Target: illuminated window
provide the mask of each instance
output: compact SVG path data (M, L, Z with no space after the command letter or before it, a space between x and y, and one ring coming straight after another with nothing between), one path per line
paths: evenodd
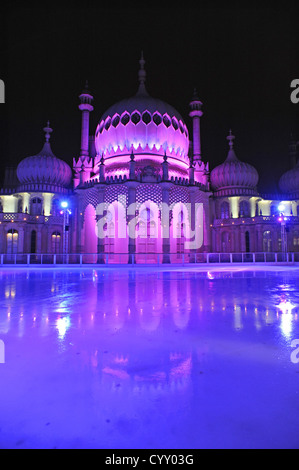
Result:
M60 253L61 251L61 236L60 232L56 231L52 233L51 242L52 240L52 253Z
M18 241L18 234L17 230L11 229L7 231L7 254L12 254L17 253Z

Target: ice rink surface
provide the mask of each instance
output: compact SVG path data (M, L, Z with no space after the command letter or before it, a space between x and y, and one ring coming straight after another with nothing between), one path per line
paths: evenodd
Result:
M299 448L299 354L291 343L297 338L299 348L299 267L259 267L251 268L214 266L207 272L207 267L93 268L34 269L8 268L0 270L0 339L4 348L0 369L0 448L87 448L120 449L287 448Z

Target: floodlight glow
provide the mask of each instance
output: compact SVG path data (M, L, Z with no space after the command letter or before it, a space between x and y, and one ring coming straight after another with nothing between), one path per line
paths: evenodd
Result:
M66 201L62 201L61 203L61 207L66 208L68 207L68 202Z
M281 202L278 206L278 210L281 212L283 212L285 208L284 204L281 204Z

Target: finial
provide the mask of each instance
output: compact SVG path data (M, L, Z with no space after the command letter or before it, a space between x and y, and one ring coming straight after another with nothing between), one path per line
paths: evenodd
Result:
M141 57L139 61L140 67L138 74L138 78L140 83L138 91L138 94L147 94L145 87L146 73L145 69L144 68L145 62L143 54L143 51L141 51Z
M229 132L229 136L228 134L227 139L229 142L230 149L233 149L233 140L236 138L234 137L236 136L232 135L232 131L230 128Z
M199 100L199 96L198 95L196 87L195 89L194 87L192 100L196 101Z
M48 119L47 124L47 126L43 128L43 130L45 133L45 138L47 143L48 143L50 138L50 134L51 134L53 130L50 126L50 123Z
M130 160L133 161L134 161L135 157L133 151L133 149L130 156Z
M236 138L234 137L236 136L232 135L232 132L230 128L229 132L229 136L228 134L227 139L229 142L229 149L226 161L237 160L239 160L238 159L235 153L233 146L234 146L233 141Z

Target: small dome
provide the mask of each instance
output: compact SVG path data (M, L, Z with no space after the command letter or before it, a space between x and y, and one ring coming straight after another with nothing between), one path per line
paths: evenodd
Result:
M242 162L237 158L233 148L233 141L235 137L232 135L230 130L230 133L228 137L230 149L229 150L228 155L224 163L214 168L211 172L210 177L212 189L215 191L225 191L228 195L247 194L252 194L256 193L256 187L259 179L258 173L254 167L247 163Z
M189 136L187 127L183 120L181 115L170 105L159 99L152 98L148 93L145 87L145 78L144 61L142 56L140 61L139 80L140 84L137 94L130 98L124 99L111 106L102 116L97 127L95 137L95 143L97 154L102 156L103 155L107 163L112 164L114 158L130 153L138 149L138 153L150 155L162 155L166 152L178 161L184 162L186 169L189 167L188 153L189 145Z
M50 134L53 130L48 126L43 129L46 134L46 141L41 151L37 155L33 156L27 157L20 162L17 168L17 176L21 184L27 185L32 184L43 184L52 185L60 187L66 187L70 185L72 177L72 170L68 164L54 155L49 142Z
M294 194L295 197L299 197L299 160L297 164L293 169L292 169L288 171L282 175L279 181L279 187L282 192L288 194Z

